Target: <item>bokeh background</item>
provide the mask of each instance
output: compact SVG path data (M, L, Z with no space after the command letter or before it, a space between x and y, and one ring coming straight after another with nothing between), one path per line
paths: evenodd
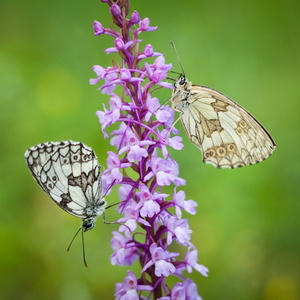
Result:
M156 51L164 53L168 63L173 62L175 72L181 70L169 41L174 41L188 78L195 83L212 87L226 94L253 113L271 133L278 145L273 156L260 164L235 170L216 170L212 166L202 164L200 151L189 143L180 123L176 125L184 135L184 150L171 152L180 165L181 176L188 181L184 189L188 199L194 199L199 203L197 215L189 217L193 233L192 240L199 250L200 262L210 269L208 279L195 272L190 276L198 283L199 294L205 299L248 300L256 299L275 300L284 299L293 300L300 299L300 170L299 155L300 61L299 16L300 2L292 0L254 1L219 0L213 1L131 0L131 10L137 10L143 18L149 17L153 26L158 25L160 30L142 35L144 45L152 43ZM97 0L83 1L62 0L58 1L1 1L0 8L0 109L1 131L0 254L0 299L83 299L113 299L114 284L123 280L127 269L109 265L109 258L112 252L110 245L111 231L118 228L114 225L103 225L100 219L95 229L85 235L89 270L82 263L80 237L75 241L71 251L65 251L81 221L61 211L42 191L31 177L26 167L23 156L26 149L40 142L70 139L83 141L97 152L101 164L105 166L106 152L113 149L103 137L95 113L109 99L87 83L94 75L91 69L94 64L109 66L114 55L106 55L102 49L112 46L112 38L107 36L93 37L92 23L95 18L108 27L111 22L106 5ZM110 204L119 201L115 190L107 198ZM160 93L162 104L170 97L170 90ZM113 221L117 216L112 208L107 214L107 221ZM139 265L133 265L132 270L139 272Z

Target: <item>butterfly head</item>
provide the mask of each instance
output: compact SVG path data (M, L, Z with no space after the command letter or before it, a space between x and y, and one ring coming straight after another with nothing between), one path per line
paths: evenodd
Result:
M182 112L189 104L187 100L190 94L190 90L192 86L191 82L187 81L186 77L182 74L180 74L174 84L174 87L171 99L172 107L174 110Z
M181 74L180 75L175 82L174 85L175 89L174 87L175 92L177 90L183 90L187 91L190 90L191 86L192 86L191 82L190 82L186 79L185 75Z
M93 217L89 218L87 218L82 221L82 228L84 232L85 232L94 228L95 226L95 218Z

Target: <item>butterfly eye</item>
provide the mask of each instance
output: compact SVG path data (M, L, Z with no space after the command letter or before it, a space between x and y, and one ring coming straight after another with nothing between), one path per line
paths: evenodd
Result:
M179 83L181 86L185 85L186 82L185 79L181 79Z
M82 225L84 232L90 230L95 226L94 223L93 223L88 220L87 221L82 224Z

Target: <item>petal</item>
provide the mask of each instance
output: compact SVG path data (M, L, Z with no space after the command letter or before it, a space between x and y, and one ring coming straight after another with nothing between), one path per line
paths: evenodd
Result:
M161 260L155 263L155 274L157 277L161 277L162 276L166 277L170 275L170 273L174 273L176 270L175 266L172 264L163 260Z

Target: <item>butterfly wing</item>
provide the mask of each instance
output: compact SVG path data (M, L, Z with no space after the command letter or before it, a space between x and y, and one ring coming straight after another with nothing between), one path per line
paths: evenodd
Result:
M210 88L198 85L191 85L187 82L184 87L177 86L172 99L174 109L181 110L181 120L191 142L195 144L202 151L203 157L203 162L211 164L218 168L234 168L257 163L265 159L272 154L275 148L275 142L262 125L248 112L228 97L217 91Z
M69 213L75 216L83 219L94 215L95 211L100 206L102 189L101 180L101 175L96 155L92 149L80 142L68 141L60 142L48 142L32 147L26 151L25 156L28 166L33 176L37 182L56 204Z

